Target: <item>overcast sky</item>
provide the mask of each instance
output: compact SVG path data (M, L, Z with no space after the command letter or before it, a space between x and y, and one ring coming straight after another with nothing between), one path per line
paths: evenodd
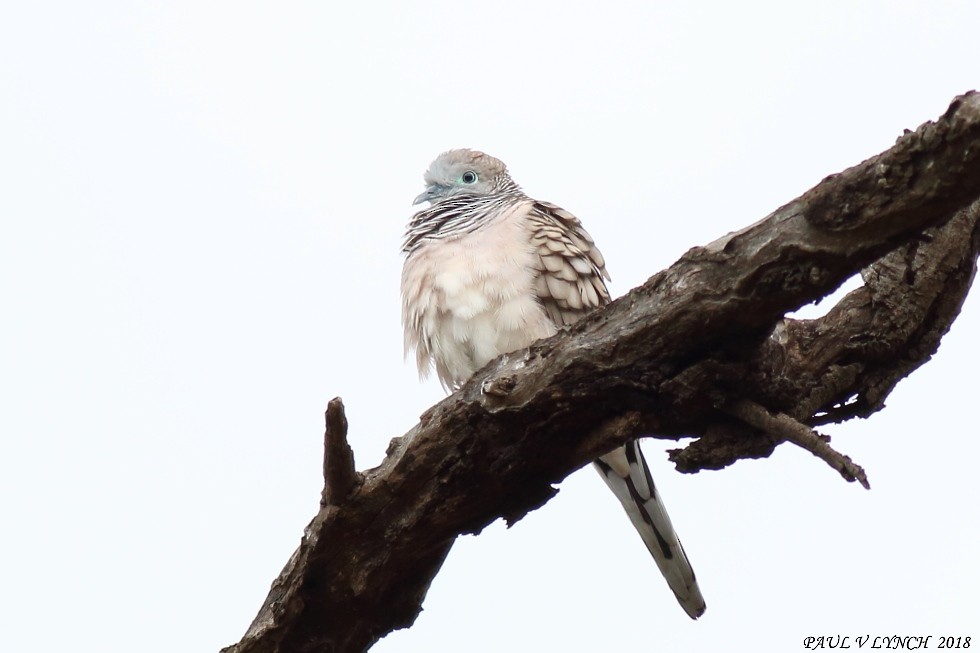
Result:
M605 254L617 297L676 260L685 250L752 223L828 176L888 148L900 134L942 114L954 96L980 85L980 4L969 2L672 3L472 3L7 2L0 11L0 447L0 651L211 652L239 640L317 508L321 483L322 412L331 396L344 397L358 468L377 466L390 439L405 432L443 395L436 381L419 384L412 361L403 362L399 315L400 239L429 161L445 149L473 146L503 159L528 193L564 206L581 218ZM882 414L832 430L835 446L868 468L872 492L848 483L810 455L784 445L771 458L692 476L677 475L662 452L674 444L652 440L644 447L709 604L705 617L692 623L679 608L612 494L590 468L569 477L557 498L508 530L499 525L458 541L431 590L415 627L389 636L373 649L385 653L445 651L797 651L807 635L951 635L980 637L980 528L975 368L980 360L980 303L973 295L934 359L897 388Z

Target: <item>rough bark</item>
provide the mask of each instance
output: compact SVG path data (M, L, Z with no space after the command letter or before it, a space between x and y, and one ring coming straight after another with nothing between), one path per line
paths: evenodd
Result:
M458 535L477 532L499 517L513 523L555 495L554 484L599 455L635 436L698 438L671 456L681 472L720 468L742 458L767 456L784 440L807 447L850 480L866 481L862 469L832 449L813 427L879 411L896 383L929 359L957 315L974 276L980 236L980 95L971 93L956 99L942 118L903 135L890 150L830 178L756 224L685 254L678 262L623 297L552 338L492 362L459 391L427 411L406 435L394 440L381 467L356 474L339 399L328 407L322 505L242 641L224 650L228 653L362 651L390 631L412 625L431 581ZM859 272L865 283L818 320L786 320L786 313L822 297Z

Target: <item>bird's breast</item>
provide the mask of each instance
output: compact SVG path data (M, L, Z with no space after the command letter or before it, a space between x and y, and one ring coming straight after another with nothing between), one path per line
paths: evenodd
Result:
M455 237L427 241L411 252L406 260L402 277L403 318L406 349L416 349L420 372L424 374L434 364L440 380L449 387L461 384L477 370L501 354L525 347L535 340L553 334L555 330L533 291L536 251L532 246L526 218L530 203L521 201L471 232Z

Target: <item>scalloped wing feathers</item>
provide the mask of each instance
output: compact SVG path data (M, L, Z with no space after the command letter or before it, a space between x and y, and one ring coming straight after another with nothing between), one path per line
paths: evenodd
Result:
M605 261L589 235L575 216L554 204L543 202L534 202L527 215L531 241L537 255L534 291L549 316L557 326L572 324L590 311L609 302L610 297L605 281L610 278L605 268Z

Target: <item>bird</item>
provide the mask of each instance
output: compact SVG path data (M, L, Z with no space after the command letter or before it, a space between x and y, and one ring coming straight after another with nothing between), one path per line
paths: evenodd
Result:
M413 205L429 203L410 218L402 245L401 307L406 357L414 350L420 377L424 379L433 369L447 392L460 388L474 373L500 355L520 350L568 325L610 301L605 260L579 219L559 206L529 197L511 177L503 161L476 150L454 149L437 156L424 174L425 190L415 198ZM684 611L694 620L703 615L706 606L692 568L657 491L637 439L599 458L593 464L626 512Z

